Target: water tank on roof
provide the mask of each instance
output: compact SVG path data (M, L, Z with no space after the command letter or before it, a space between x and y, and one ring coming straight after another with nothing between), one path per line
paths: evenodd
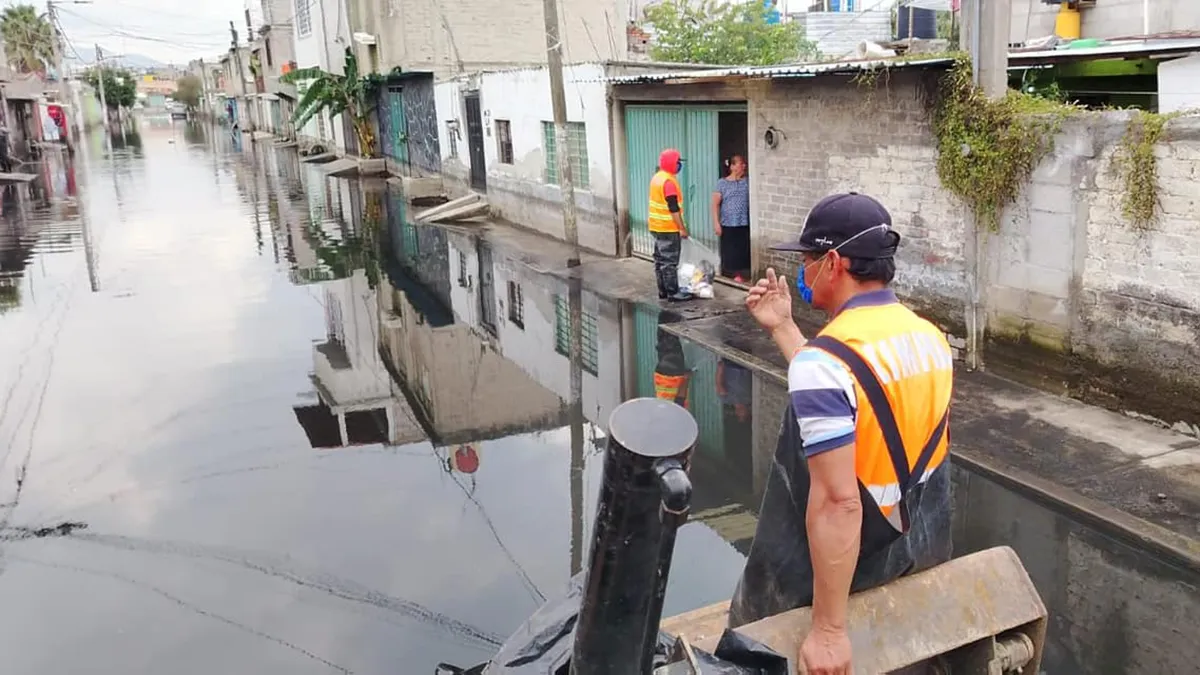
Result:
M833 12L854 12L857 8L857 0L828 0L828 11Z
M897 8L897 39L906 39L910 37L921 39L937 39L937 16L934 10L915 8L903 5ZM911 22L911 37L909 33L910 27L910 12L912 13Z

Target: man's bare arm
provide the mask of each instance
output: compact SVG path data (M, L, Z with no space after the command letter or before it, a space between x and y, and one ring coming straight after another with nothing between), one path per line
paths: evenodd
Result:
M807 460L811 479L806 519L812 565L814 573L812 631L846 631L848 597L860 550L863 507L855 470L855 446L850 444L812 456Z
M808 341L793 320L788 320L771 332L771 336L783 355L790 362Z

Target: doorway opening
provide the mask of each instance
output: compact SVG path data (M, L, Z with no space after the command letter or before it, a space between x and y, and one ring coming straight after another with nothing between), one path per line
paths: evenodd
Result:
M713 208L720 213L714 216L719 220L721 227L719 246L721 276L749 284L752 269L751 260L751 234L748 172L746 164L748 153L748 113L743 111L723 111L718 114L719 175L721 179L715 192L720 196L720 205ZM737 177L731 173L735 156L741 161Z

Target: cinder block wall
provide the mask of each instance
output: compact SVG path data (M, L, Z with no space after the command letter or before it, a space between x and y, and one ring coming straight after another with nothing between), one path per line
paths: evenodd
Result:
M769 245L797 237L810 207L821 198L834 192L855 190L871 195L886 205L905 240L899 256L897 289L955 333L961 334L965 286L964 209L955 197L940 187L936 172L937 154L926 102L926 89L935 83L940 74L898 71L883 77L876 87L861 86L841 76L796 80L775 80L761 85L751 104L752 180L754 219L753 230L760 269L772 264L793 276L797 262L795 255L770 252ZM784 132L776 148L768 147L763 137L768 126Z
M1161 214L1149 231L1136 230L1121 213L1124 185L1113 163L1132 113L1079 113L1066 121L1050 155L1036 169L1016 202L1002 214L999 232L984 235L982 301L987 319L989 365L1019 365L1077 393L1126 409L1135 409L1200 436L1200 419L1193 404L1200 392L1200 257L1200 118L1174 119L1157 150ZM796 237L808 211L819 198L832 192L855 190L877 197L888 207L904 240L898 259L897 289L909 303L959 338L964 336L968 273L973 273L967 246L971 217L961 201L942 187L937 176L937 153L925 95L938 74L898 70L874 87L859 86L843 76L761 83L751 92L752 198L754 242L759 269L771 265L795 275L797 257L768 251L769 245ZM768 126L782 132L778 147L768 148L762 136Z
M827 57L838 58L854 52L862 41L880 42L892 39L893 35L891 11L867 11L865 12L809 12L796 15L796 20L804 27L807 39L816 42L820 52Z

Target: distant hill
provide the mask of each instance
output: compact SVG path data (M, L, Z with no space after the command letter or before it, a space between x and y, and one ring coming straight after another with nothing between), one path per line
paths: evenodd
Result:
M139 71L164 67L168 65L152 58L137 54L126 54L117 59L106 59L105 64ZM80 46L77 50L79 58L75 58L75 53L71 52L65 61L72 67L89 67L95 63L95 52L93 48Z

